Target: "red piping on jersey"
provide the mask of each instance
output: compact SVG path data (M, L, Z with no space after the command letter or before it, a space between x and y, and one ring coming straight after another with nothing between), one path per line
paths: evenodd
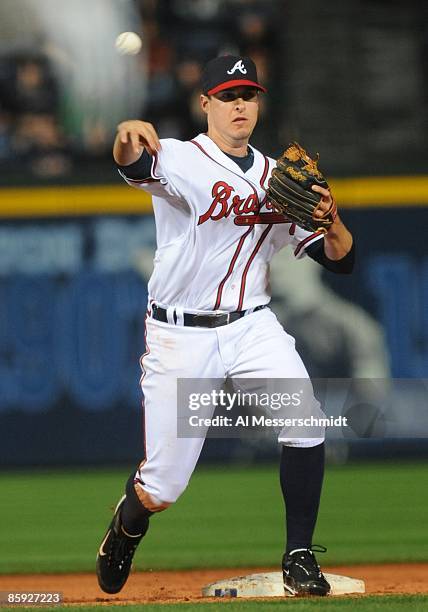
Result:
M313 240L314 238L323 234L323 232L319 231L316 232L308 236L299 243L296 248L293 255L297 256L300 252L303 247L309 242Z
M126 180L133 183L141 184L148 183L160 182L160 178L152 177L147 177L143 179L136 179L128 178L123 170L121 171ZM153 156L152 168L151 169L151 174L154 175L156 166L158 161L157 155L156 151Z
M143 363L144 358L150 354L150 349L147 343L147 318L151 316L151 305L154 300L152 298L147 305L147 311L145 317L144 329L145 329L144 333L144 337L146 350L140 358L139 362L141 370L142 370L142 374L140 378L140 386L142 386L143 380L145 376L146 372L144 368ZM144 403L144 397L143 399L143 405Z
M219 162L209 155L205 150L199 143L194 140L190 140L191 143L198 147L201 151L202 152L213 161L218 164L221 165L223 165Z
M125 178L127 182L129 182L139 184L149 183L160 182L160 179L156 179L149 177L142 179L135 179L129 178L123 170L119 170L119 172L123 178Z
M150 354L150 349L147 342L147 320L148 316L151 316L151 304L153 300L151 300L147 308L147 312L145 318L145 330L144 335L146 351L140 358L140 366L142 370L142 375L140 379L140 386L142 390L143 394L142 401L142 419L143 439L144 459L142 463L139 467L139 470L147 459L146 444L146 438L145 415L145 399L144 392L142 388L143 381L146 374L146 371L143 365L144 358Z
M267 190L265 186L264 185L269 168L269 162L266 156L264 155L263 155L265 162L265 164L263 172L260 181L260 185L265 192L265 195L260 205L260 209L266 202L267 204Z
M157 167L158 161L158 155L156 151L154 151L153 155L153 159L151 172L154 179L156 180L160 180L160 176L158 179L155 175L156 165Z
M126 178L126 180L131 182L134 183L140 184L149 183L160 182L161 179L154 176L153 177L149 177L142 179L133 179L126 177L126 173L123 173ZM156 166L158 162L158 159L156 151L152 156L153 158L152 166L151 170L151 174L154 175L155 173Z
M243 303L245 291L246 277L252 262L257 253L266 237L273 226L272 225L268 225L263 232L250 256L243 272L241 283L240 296L238 305L236 310L241 310Z
M125 176L126 180L129 182L140 184L149 183L155 183L160 182L160 179L149 178L141 179L132 179Z
M199 143L194 140L190 140L191 143L198 147L201 151L203 153L210 159L222 167L228 170L240 178L244 180L249 184L257 198L259 202L259 198L257 192L253 185L249 180L235 172L215 159L205 151L205 149ZM264 170L262 176L263 181L265 178L266 163L268 161L265 157L265 165ZM259 183L262 184L262 179Z
M266 156L264 156L265 162L265 164L262 176L260 180L260 184L263 189L265 189L264 184L264 182L268 173L269 166L269 162Z
M147 460L146 439L145 413L145 405L144 396L142 399L142 419L143 441L143 445L144 459L140 462L138 470L139 470L143 467ZM138 483L143 484L141 480L135 477L134 478L134 484Z
M218 289L216 301L214 306L214 310L218 309L220 305L221 301L222 293L224 286L226 282L231 275L233 271L234 266L241 250L245 240L249 233L251 233L254 227L250 227L241 237L239 241L236 249L231 261L227 272L225 276L220 283Z
M241 226L245 226L259 224L268 224L291 223L282 213L269 212L252 215L236 215L234 221L235 225Z

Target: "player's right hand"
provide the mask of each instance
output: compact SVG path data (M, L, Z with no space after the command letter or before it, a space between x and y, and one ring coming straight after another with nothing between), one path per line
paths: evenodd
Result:
M160 150L161 146L156 130L151 123L139 120L128 120L120 123L117 127L118 134L120 142L125 145L130 143L134 152L138 154L142 153L141 147L143 146L151 155L153 155Z

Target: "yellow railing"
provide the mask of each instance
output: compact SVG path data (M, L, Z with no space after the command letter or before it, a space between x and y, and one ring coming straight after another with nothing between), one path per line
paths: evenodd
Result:
M88 186L8 188L0 189L0 218L67 216L110 214L148 214L152 213L151 197L143 191L134 189L125 185L96 185ZM428 206L428 176L401 176L399 177L368 177L331 179L331 186L340 208L348 209L411 206Z

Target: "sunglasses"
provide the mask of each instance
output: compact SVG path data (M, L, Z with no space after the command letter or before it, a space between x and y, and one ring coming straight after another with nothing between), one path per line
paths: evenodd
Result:
M242 90L228 89L230 90L225 90L214 95L217 99L223 102L232 102L241 97L244 101L254 101L257 99L258 93L256 89L246 89Z

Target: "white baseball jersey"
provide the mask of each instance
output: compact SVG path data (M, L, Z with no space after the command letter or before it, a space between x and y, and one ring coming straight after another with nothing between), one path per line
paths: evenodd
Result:
M154 260L154 270L148 285L149 298L164 306L180 307L187 311L233 311L251 308L270 302L269 281L269 262L274 254L285 245L291 245L297 257L302 257L307 246L323 236L319 232L311 233L285 221L283 216L274 212L266 199L267 181L276 162L252 147L254 158L253 166L245 173L204 133L191 140L183 142L175 139L162 139L160 152L154 156L150 178L142 181L130 180L122 173L127 183L152 194L157 236L157 248Z
M248 309L269 303L269 263L275 252L287 245L293 246L296 257L301 257L309 244L321 238L321 234L308 232L286 222L283 216L273 211L266 199L267 181L276 162L253 148L254 160L252 167L245 172L206 135L202 134L191 141L184 142L173 139L161 140L162 149L153 158L150 178L141 181L129 179L122 173L127 183L152 193L157 235L154 271L149 282L149 306L146 321L146 352L141 359L141 386L144 393L144 458L135 476L148 507L159 510L174 502L185 488L196 464L204 442L202 434L188 439L177 435L177 378L235 379L239 378L280 379L289 377L308 380L308 373L295 347L294 339L286 333L270 309L259 310L230 324L214 328L183 326L178 311L232 311ZM177 312L177 323L163 322L151 317L151 301ZM281 443L292 446L314 446L323 440L318 438L290 438L284 430L279 437ZM310 396L308 406L318 408L316 400Z

